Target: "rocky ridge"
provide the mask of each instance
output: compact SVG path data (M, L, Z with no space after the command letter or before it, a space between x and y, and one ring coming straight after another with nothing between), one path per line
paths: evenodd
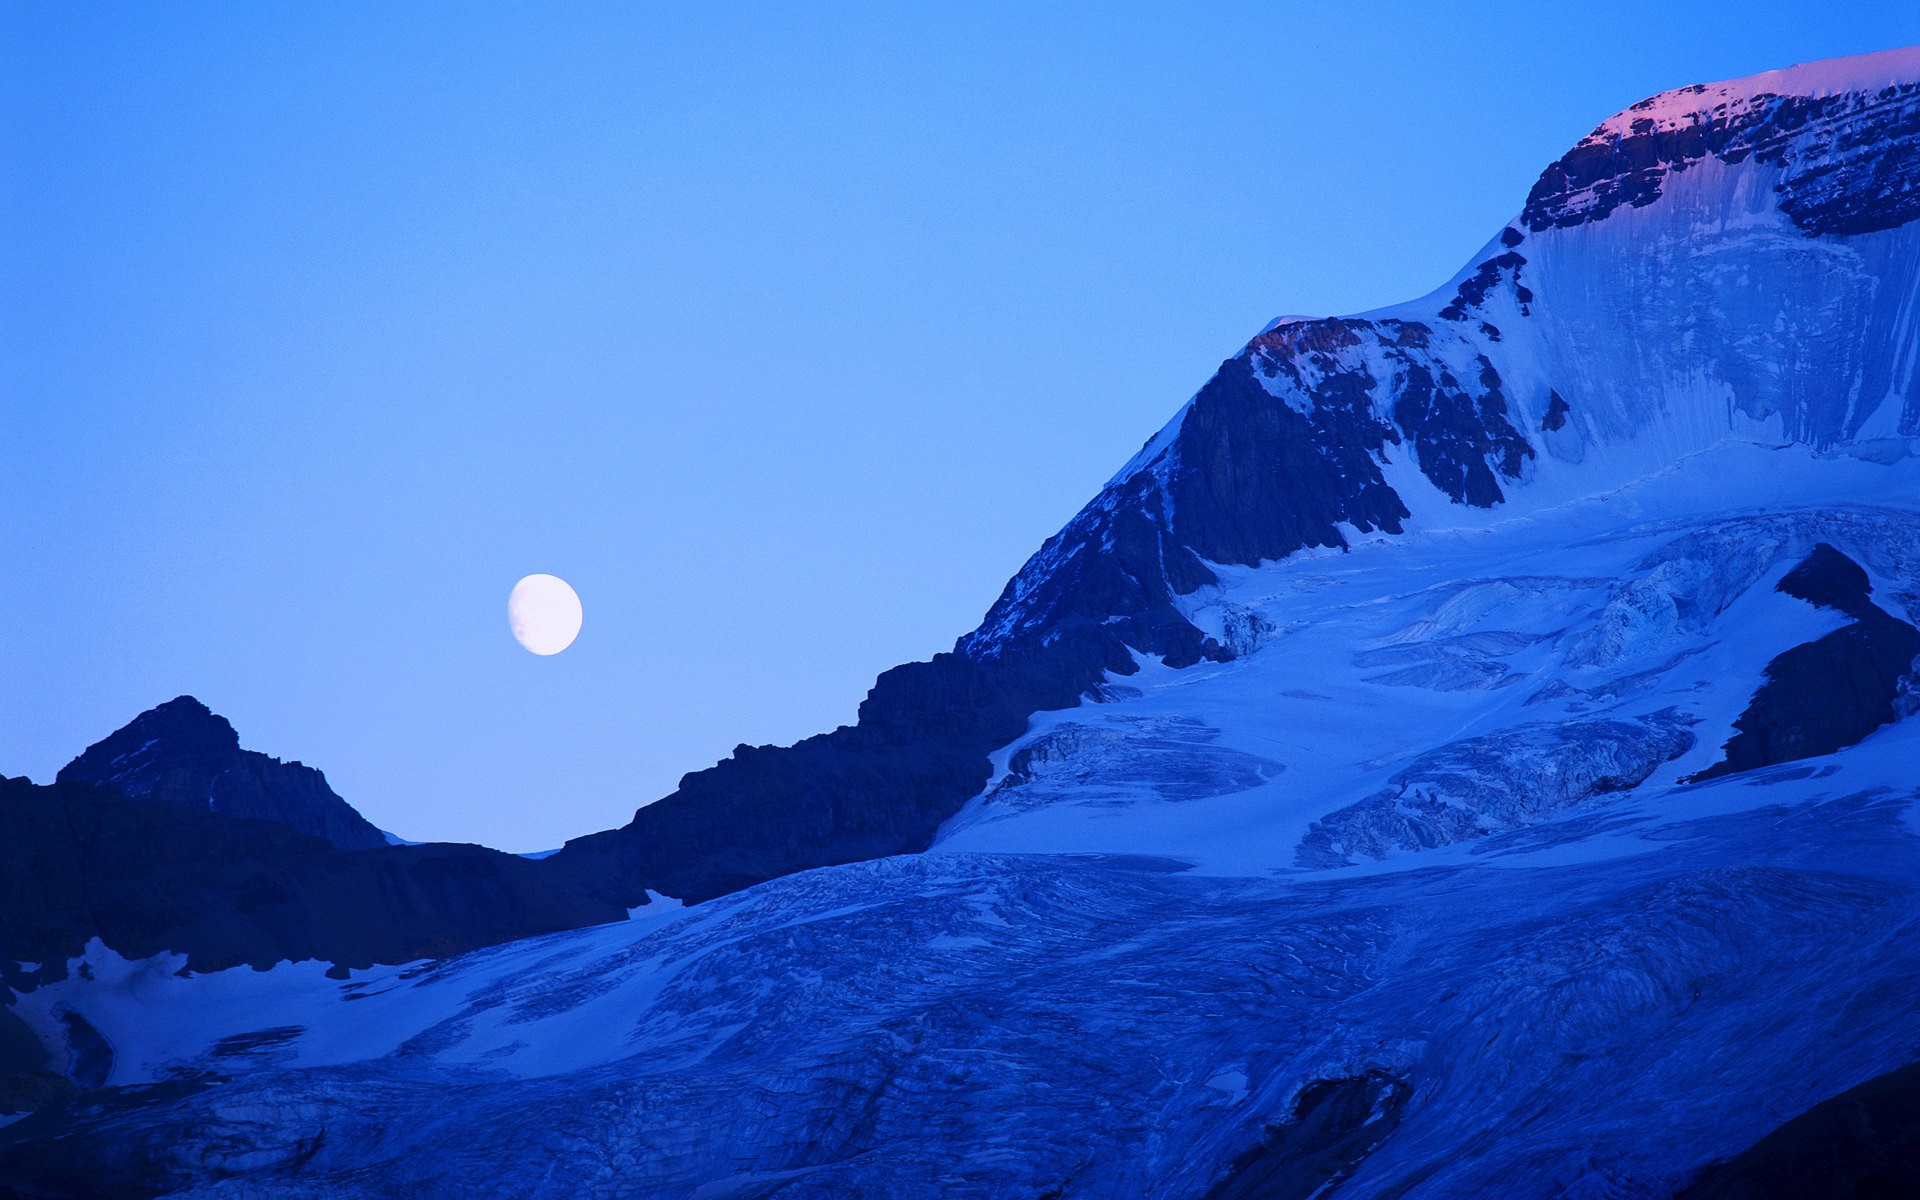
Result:
M795 870L922 848L991 777L990 753L1021 733L1034 713L1072 706L1148 658L1176 666L1232 660L1237 649L1189 620L1195 597L1220 581L1220 566L1253 565L1419 524L1414 512L1503 510L1625 483L1734 437L1903 457L1920 425L1916 362L1904 339L1916 286L1920 51L1897 51L1665 93L1612 118L1541 176L1520 215L1447 285L1421 301L1355 317L1284 319L1254 338L1011 580L980 626L948 653L883 674L852 725L787 748L747 747L637 813L629 826L570 842L557 858L608 882L610 898L632 900L641 884L695 901ZM1720 219L1717 233L1701 234L1701 214Z

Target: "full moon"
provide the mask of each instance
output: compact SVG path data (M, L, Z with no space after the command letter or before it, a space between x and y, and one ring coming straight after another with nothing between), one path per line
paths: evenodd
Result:
M563 580L550 574L534 574L522 578L513 588L508 601L508 615L513 636L526 649L538 655L548 656L558 654L573 643L582 625L583 614L580 599L572 587Z

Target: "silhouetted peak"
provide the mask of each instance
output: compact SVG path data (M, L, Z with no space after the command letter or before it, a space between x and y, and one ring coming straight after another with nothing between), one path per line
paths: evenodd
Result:
M61 768L57 781L111 786L132 797L203 809L236 817L271 820L346 848L368 848L386 844L384 836L331 790L321 772L296 762L288 763L242 747L233 724L190 695L183 695L144 712Z
M239 737L231 724L193 696L183 695L145 711L107 737L93 744L59 771L58 781L110 785L135 796L151 794L172 768L179 768L190 762L199 768L194 774L218 772L239 749Z

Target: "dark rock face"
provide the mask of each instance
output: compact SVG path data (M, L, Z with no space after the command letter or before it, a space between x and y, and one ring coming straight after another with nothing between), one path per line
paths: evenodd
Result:
M78 1012L69 1010L60 1014L70 1049L69 1077L82 1089L96 1089L104 1086L111 1073L114 1057L113 1047L99 1031Z
M1521 220L1533 232L1602 220L1622 205L1641 208L1657 199L1667 178L1711 156L1730 165L1753 161L1785 168L1777 187L1781 209L1807 234L1858 234L1898 227L1920 216L1920 193L1901 184L1920 171L1920 84L1901 84L1870 95L1850 94L1819 97L1764 95L1719 106L1700 119L1666 129L1652 115L1659 98L1643 102L1624 113L1647 112L1621 131L1614 121L1600 127L1541 175L1528 198ZM1704 95L1708 89L1698 86L1679 93Z
M1226 1177L1206 1194L1205 1200L1301 1200L1329 1193L1396 1130L1414 1090L1410 1081L1378 1071L1351 1078L1316 1081L1300 1092L1288 1121L1267 1128L1263 1141L1237 1158Z
M1192 567L1165 580L1180 595L1214 580L1199 560L1252 564L1310 546L1344 546L1347 540L1335 526L1345 519L1363 531L1399 532L1408 510L1383 479L1373 454L1400 435L1371 409L1376 380L1363 369L1340 365L1315 384L1304 375L1286 343L1273 344L1265 334L1241 357L1227 361L1196 397L1182 422L1166 476L1173 538ZM1311 402L1304 413L1274 397L1263 380L1282 380L1307 392ZM1348 346L1359 343L1351 329L1330 329Z
M1541 425L1543 432L1554 432L1566 426L1570 407L1562 396L1556 391L1549 389L1549 406L1542 418Z
M1216 654L1178 613L1172 600L1216 581L1203 560L1253 565L1310 546L1345 546L1341 521L1363 531L1399 532L1409 511L1381 474L1376 454L1403 439L1392 423L1373 411L1378 380L1343 354L1378 340L1371 323L1330 320L1288 326L1256 338L1241 355L1224 363L1183 413L1176 434L1151 462L1113 482L1034 555L1001 594L978 630L959 641L958 652L982 660L1002 657L1004 648L1088 623L1119 631L1125 643L1183 666ZM1274 396L1273 388L1297 389L1307 403L1291 405Z
M1886 615L1869 599L1873 587L1865 570L1830 544L1823 542L1816 545L1806 558L1779 580L1776 590L1814 605L1839 611L1858 620L1868 618L1875 614Z
M1409 510L1381 473L1380 457L1390 446L1410 449L1426 477L1456 501L1488 507L1503 500L1500 481L1515 479L1534 450L1511 421L1500 377L1483 356L1473 379L1459 380L1430 347L1434 331L1417 322L1330 319L1288 324L1263 334L1222 366L1188 406L1171 437L1114 481L1034 555L956 652L886 672L863 703L857 723L785 748L739 748L728 761L685 777L675 794L639 810L627 827L574 840L546 863L585 882L610 903L637 904L645 887L695 902L798 870L923 849L990 777L989 752L1024 733L1031 713L1073 705L1111 674L1132 675L1137 651L1179 666L1231 657L1231 650L1199 632L1182 614L1176 600L1216 581L1207 561L1253 565L1309 547L1346 546L1343 528L1400 533ZM1367 363L1386 362L1393 377L1376 379Z
M0 1114L27 1112L53 1105L70 1098L77 1093L77 1085L59 1072L37 1037L10 1009L0 1007Z
M1704 779L1824 754L1855 744L1896 717L1895 703L1903 680L1913 673L1920 650L1920 631L1885 612L1869 598L1871 587L1865 570L1831 545L1822 542L1776 586L1786 594L1854 617L1852 624L1816 640L1790 649L1769 662L1765 681L1735 725L1736 733L1726 744L1722 761L1693 777Z
M1290 323L1261 335L1219 369L1184 412L1171 438L1137 468L1113 482L1022 567L976 631L959 642L960 653L991 659L1000 647L1077 620L1126 621L1127 643L1181 666L1213 652L1197 641L1171 600L1215 581L1205 561L1253 565L1311 547L1345 547L1344 523L1362 532L1401 532L1409 509L1382 475L1379 458L1391 446L1410 450L1426 478L1455 501L1488 507L1505 499L1499 481L1515 479L1535 451L1511 422L1501 379L1485 356L1476 357L1476 376L1461 381L1431 347L1434 331L1420 322L1330 319ZM1376 378L1369 364L1383 362L1393 369L1389 378Z
M1407 513L1402 501L1381 479L1375 460L1388 444L1410 447L1425 477L1453 500L1485 508L1504 500L1495 478L1515 479L1533 449L1511 424L1501 379L1485 356L1476 354L1467 380L1457 379L1443 356L1434 351L1435 331L1420 322L1329 320L1263 334L1248 347L1259 374L1281 394L1305 393L1319 424L1308 432L1343 449L1332 462L1333 484L1322 491L1318 507L1334 521L1347 521L1364 532L1380 529L1397 533ZM1344 538L1276 549L1270 536L1258 558L1200 552L1212 560L1248 563L1277 558L1309 544L1345 545ZM1264 444L1243 448L1242 456L1257 461L1278 449ZM1389 377L1376 380L1366 364L1371 358L1392 367ZM1242 403L1250 411L1258 411L1259 397L1247 396ZM1286 400L1269 395L1267 406L1288 407ZM1327 334L1338 332L1340 340L1331 346Z
M1403 390L1394 405L1395 420L1414 442L1422 472L1453 500L1488 509L1506 499L1495 475L1516 479L1525 460L1534 456L1533 448L1511 424L1499 377L1486 357L1479 358L1481 391L1477 397L1463 388L1450 372L1442 370L1437 379L1425 366L1409 365Z
M801 870L925 849L937 831L989 779L988 751L1024 733L1031 712L1071 705L1108 670L1127 674L1137 668L1117 632L1079 625L1044 647L1017 647L990 664L952 653L883 673L861 708L859 722L784 748L742 746L714 768L688 774L674 794L638 811L632 824L575 840L536 865L589 887L607 904L636 905L647 887L694 903Z
M1911 1064L1862 1083L1790 1120L1745 1151L1708 1169L1676 1200L1893 1200L1920 1195L1920 1064Z
M1527 262L1525 257L1510 249L1504 253L1482 261L1473 275L1459 285L1454 300L1437 314L1445 320L1465 320L1469 310L1481 306L1503 278L1510 282L1522 315L1529 315L1534 296L1531 290L1520 283L1521 270ZM1510 228L1503 235L1503 240L1516 232Z
M170 951L184 953L195 971L314 958L354 967L442 956L522 937L624 919L625 908L590 897L582 886L537 862L475 846L429 845L347 851L269 821L225 817L197 807L133 799L113 789L69 782L40 787L20 779L0 781L0 958L61 965L95 937L128 958Z
M124 727L89 748L58 772L58 782L111 786L130 796L160 803L199 808L229 816L273 821L347 849L386 846L386 837L329 788L323 773L297 762L283 762L260 753L241 749L233 726L192 697L184 695L141 714Z

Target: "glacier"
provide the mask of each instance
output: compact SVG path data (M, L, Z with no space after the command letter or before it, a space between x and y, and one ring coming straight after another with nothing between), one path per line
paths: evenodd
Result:
M67 1102L0 1120L0 1179L34 1196L397 1197L401 1196L1234 1198L1671 1197L1822 1103L1920 1060L1920 706L1911 661L1885 721L1829 751L1719 771L1782 658L1846 629L1850 616L1781 585L1829 553L1858 570L1880 615L1911 633L1920 615L1920 51L1908 49L1665 93L1612 118L1544 174L1522 213L1434 294L1373 314L1280 320L1253 338L1021 572L957 654L985 665L1113 637L1069 702L1033 710L916 850L819 865L712 896L647 891L626 920L418 962L331 970L321 961L200 972L178 953L130 959L97 941L67 964L37 964L10 1007L79 1086Z

